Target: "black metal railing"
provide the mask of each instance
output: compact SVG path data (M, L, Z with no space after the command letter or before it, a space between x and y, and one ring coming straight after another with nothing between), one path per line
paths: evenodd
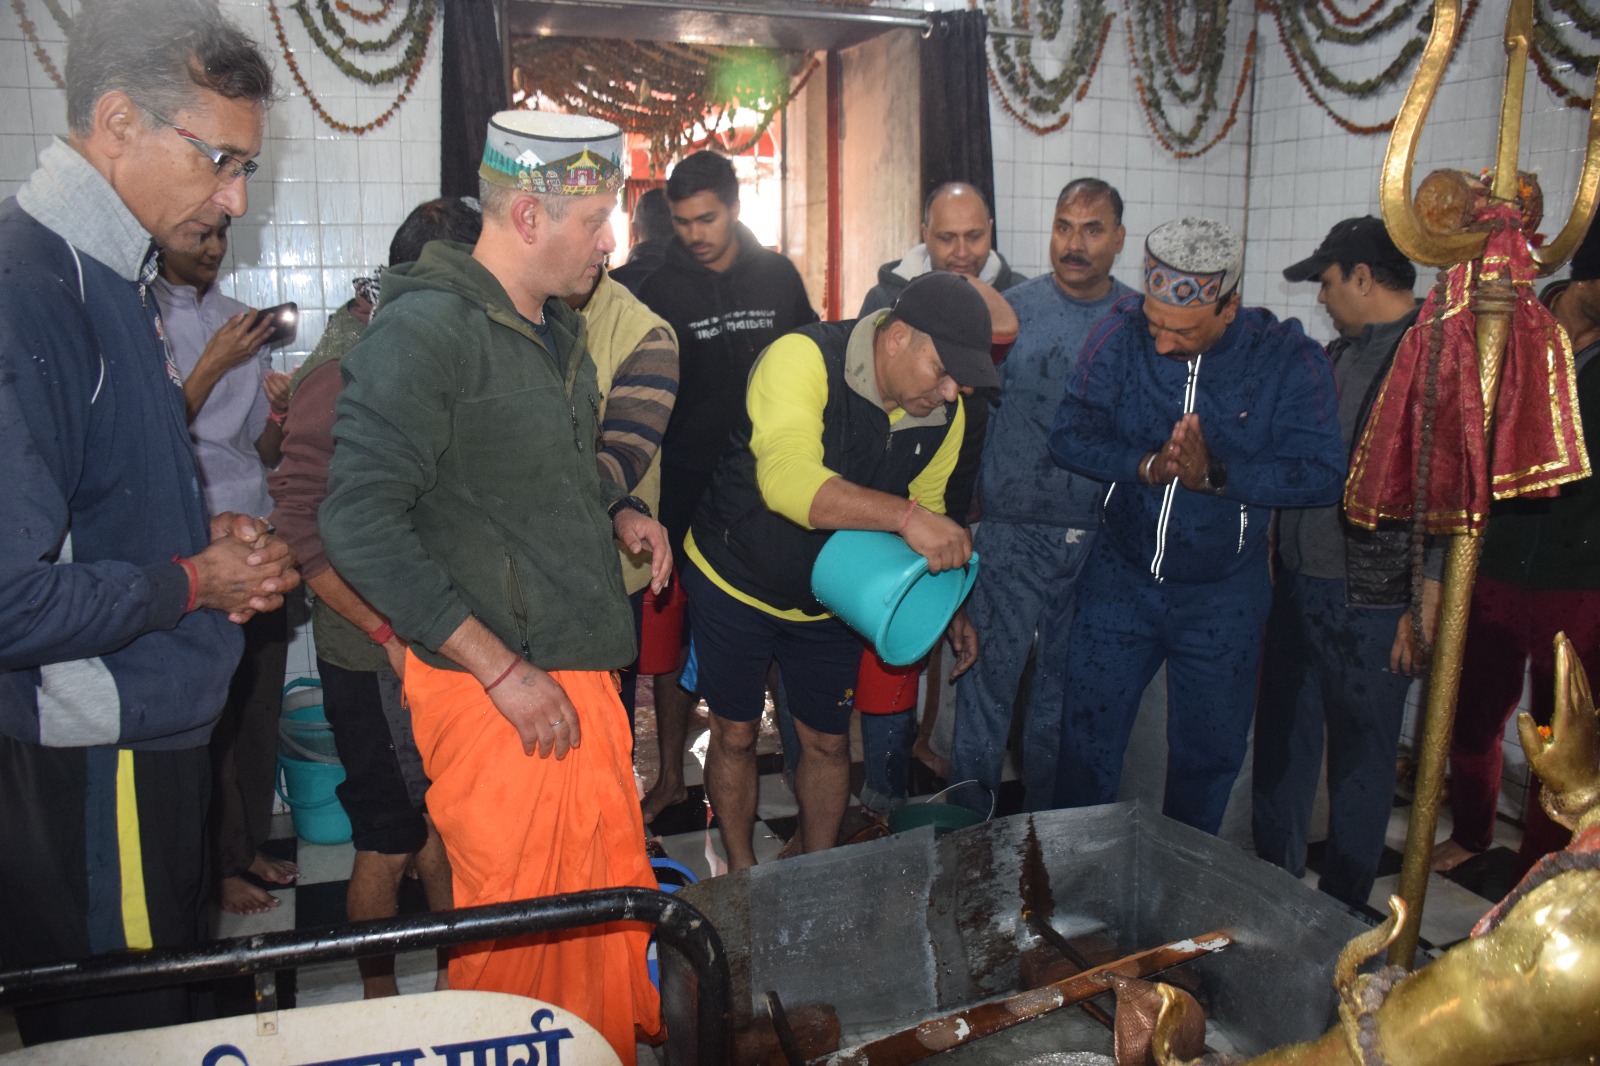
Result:
M97 956L75 961L0 972L0 1007L102 995L243 975L256 975L258 1010L277 1010L274 971L312 964L507 938L620 921L653 923L660 944L681 954L695 974L693 1064L725 1066L731 1058L729 967L719 936L704 915L679 897L648 889L627 887L598 890L400 918L382 919L221 940L187 948Z

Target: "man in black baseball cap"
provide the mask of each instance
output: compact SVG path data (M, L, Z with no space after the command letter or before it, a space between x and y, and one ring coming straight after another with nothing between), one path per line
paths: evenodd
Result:
M1395 245L1381 220L1371 215L1343 220L1334 226L1312 255L1284 269L1283 276L1290 282L1321 281L1318 299L1326 308L1339 335L1347 337L1355 335L1368 324L1390 321L1412 309L1415 302L1410 295L1417 275L1414 267Z
M1330 799L1329 829L1319 888L1351 904L1365 904L1376 877L1391 809L1396 748L1411 677L1426 665L1414 644L1410 612L1410 541L1406 529L1362 530L1348 523L1338 506L1279 511L1277 580L1267 627L1254 743L1253 834L1258 855L1300 877L1305 867L1312 808L1326 745ZM1369 216L1339 222L1312 255L1282 271L1289 281L1313 281L1339 335L1327 348L1338 390L1338 422L1347 453L1359 438L1401 338L1416 320L1415 268L1396 248L1379 219ZM1438 583L1429 579L1424 597L1424 613L1436 611Z
M932 271L919 276L906 286L891 308L892 316L931 338L947 373L963 388L998 387L999 380L991 355L991 318L983 297L964 275L941 271Z
M897 534L936 571L963 566L971 556L970 534L944 514L946 489L960 449L965 423L961 389L997 383L989 352L992 326L986 304L973 285L955 274L931 272L912 280L893 307L853 321L811 324L781 337L764 350L749 377L744 409L685 542L681 578L688 597L699 691L712 711L705 789L719 819L730 869L754 865L752 838L757 782L754 745L763 708L768 665L777 661L801 744L794 784L800 810L799 851L819 851L834 845L849 796L849 724L862 646L859 638L814 599L810 586L812 564L832 530L877 530ZM959 612L949 631L960 672L976 658L976 635Z

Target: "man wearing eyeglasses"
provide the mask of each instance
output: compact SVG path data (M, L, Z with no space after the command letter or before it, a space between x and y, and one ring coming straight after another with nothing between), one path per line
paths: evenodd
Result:
M145 0L86 6L74 22L66 66L69 134L40 153L38 168L15 198L0 203L0 447L6 484L0 498L0 855L0 959L9 969L104 953L192 944L206 935L204 832L210 777L207 741L242 650L238 624L282 605L282 594L299 582L287 549L256 519L227 512L208 517L187 430L183 394L149 286L156 274L155 250L197 251L204 234L247 209L246 179L261 145L265 106L272 93L271 69L255 45L205 0ZM25 1043L180 1023L192 1018L189 991L169 989L20 1008L16 1023Z

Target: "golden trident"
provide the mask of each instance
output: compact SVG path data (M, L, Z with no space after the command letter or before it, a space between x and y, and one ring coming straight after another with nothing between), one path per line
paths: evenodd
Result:
M1482 542L1478 535L1451 536L1442 590L1441 612L1424 721L1414 805L1408 828L1400 884L1407 915L1389 951L1389 962L1410 968L1414 961L1440 801L1443 772L1455 714L1469 606ZM1487 235L1460 229L1443 233L1429 227L1411 199L1411 180L1418 137L1457 41L1461 21L1460 0L1434 0L1431 32L1392 132L1381 176L1380 201L1383 220L1398 248L1413 261L1443 268L1482 256ZM1533 25L1533 0L1511 0L1504 35L1507 64L1490 198L1510 203L1516 199L1525 73ZM1485 433L1491 432L1515 294L1510 280L1504 275L1475 285L1476 345L1484 401ZM1566 262L1588 231L1600 192L1600 111L1592 105L1587 146L1573 206L1566 223L1554 240L1531 253L1540 274L1551 274ZM1594 104L1600 106L1600 74L1597 70Z

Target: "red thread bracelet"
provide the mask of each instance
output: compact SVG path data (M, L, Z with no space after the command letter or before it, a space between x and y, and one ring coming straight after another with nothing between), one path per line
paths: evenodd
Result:
M896 530L896 535L903 535L904 531L910 520L919 507L919 499L913 498L909 501L909 505Z
M395 636L395 632L390 622L386 621L381 625L366 634L374 644L382 646Z
M503 682L516 668L522 660L519 658L514 658L501 675L494 681L486 687L484 691L488 693Z
M188 593L185 606L185 613L191 612L196 608L199 588L199 580L196 566L191 559L174 554L172 561L182 567L186 573L188 584Z

